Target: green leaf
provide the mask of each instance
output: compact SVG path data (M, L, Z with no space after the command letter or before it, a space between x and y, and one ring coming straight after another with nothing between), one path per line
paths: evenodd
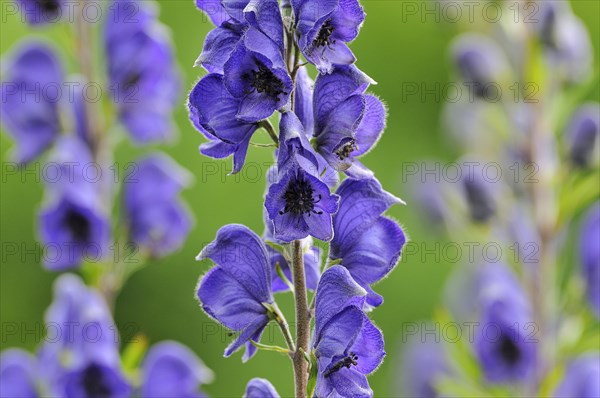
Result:
M123 366L126 372L129 373L134 372L139 366L144 356L149 344L148 340L143 334L139 334L123 349L122 360Z
M294 287L292 283L287 277L284 273L278 261L275 266L276 270L276 271L278 275L288 287L293 294L295 291Z
M292 352L290 350L283 347L278 346L268 345L256 342L252 340L249 340L254 346L262 350L271 351L277 352L288 355Z
M310 353L310 364L309 377L307 385L307 397L313 397L316 386L317 379L318 373L318 368L316 356L312 350Z
M282 254L284 254L285 250L286 250L284 246L272 241L266 240L265 243L273 249Z

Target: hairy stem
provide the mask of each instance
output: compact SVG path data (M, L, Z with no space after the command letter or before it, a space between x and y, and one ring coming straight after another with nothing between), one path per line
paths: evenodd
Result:
M292 244L293 253L292 262L292 270L295 293L296 323L297 332L296 337L297 348L294 353L293 358L296 398L302 398L306 396L306 392L308 375L308 364L303 353L309 352L310 315L308 307L302 247L300 240L295 240Z

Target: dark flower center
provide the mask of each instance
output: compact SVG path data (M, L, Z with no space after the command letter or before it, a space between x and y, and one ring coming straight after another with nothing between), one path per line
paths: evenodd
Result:
M338 156L339 160L343 160L350 156L350 155L353 151L358 149L358 145L357 147L356 142L353 138L352 140L345 144L334 153Z
M499 343L499 350L502 357L509 365L515 365L519 361L521 357L521 353L514 341L507 336L503 335Z
M89 398L107 398L111 396L112 392L110 387L105 379L102 371L100 367L94 364L87 367L84 372L82 382L84 390Z
M59 8L60 8L60 4L58 0L37 0L37 3L41 9L41 10L45 12L54 14L54 13L58 12Z
M356 366L357 364L358 356L352 352L350 352L348 356L345 357L339 361L333 366L326 371L323 376L326 378L330 376L334 373L342 369L343 368L347 368L349 369L352 365Z
M134 88L134 86L138 84L141 79L141 73L138 71L131 71L131 72L127 74L125 80L124 78L123 86L124 90L129 90L133 88Z
M470 213L473 220L479 222L485 222L495 213L495 206L484 187L482 187L478 182L466 180L464 186L469 206Z
M317 47L325 46L329 47L330 45L335 43L335 40L331 40L331 36L334 30L334 28L331 23L331 19L327 19L322 26L317 37L313 42L313 46L316 48Z
M314 210L315 204L321 200L321 195L318 195L317 201L313 196L314 191L310 183L303 177L300 176L296 179L292 179L289 183L283 197L286 203L284 210L279 212L280 215L290 212L295 215L298 215L306 213L310 215L311 213L320 214L324 212Z
M597 127L591 120L586 120L580 128L579 134L571 149L571 160L576 166L583 167L587 167L590 162L590 158L593 153L598 132Z
M72 239L77 242L82 243L88 242L90 238L91 226L89 220L82 214L76 210L70 209L65 216L64 220L65 224L71 233Z
M284 91L284 83L268 68L262 63L258 62L258 71L253 70L250 77L248 74L247 77L250 81L250 84L253 89L259 93L265 93L270 96L277 97L281 94L287 95L288 93Z

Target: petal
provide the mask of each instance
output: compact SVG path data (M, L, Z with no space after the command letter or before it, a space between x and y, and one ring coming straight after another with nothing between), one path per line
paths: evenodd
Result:
M331 73L334 69L334 65L338 66L341 65L352 65L356 60L356 58L352 52L346 44L342 42L338 42L327 47L320 47L311 52L308 58L317 68L321 74L326 74Z
M268 380L260 378L253 378L248 382L243 398L279 398L279 395L273 386Z
M365 316L361 310L355 306L349 306L333 316L324 326L317 335L317 342L315 348L315 354L317 358L332 358L332 362L324 369L319 369L319 373L323 373L330 369L337 362L336 358L344 357L350 352L348 351L353 345L361 330Z
M204 248L196 258L198 261L208 258L220 267L228 275L246 288L258 303L271 303L273 300L270 289L271 281L270 267L265 246L260 238L252 231L243 225L235 224L223 226L217 233L216 239Z
M253 92L245 96L240 103L240 104L236 118L248 122L257 122L265 119L271 116L277 107L277 99L264 93Z
M207 314L221 323L228 328L237 331L242 330L257 320L266 317L266 308L258 301L254 297L248 290L244 284L239 282L230 276L220 267L214 267L201 280L197 294L203 308Z
M374 172L369 169L362 163L356 159L352 159L351 164L350 162L350 167L344 170L345 174L350 178L359 180L362 179L369 179L374 178Z
M310 235L316 238L326 242L330 241L333 237L333 229L332 225L331 214L324 211L320 214L309 213L302 216L308 228Z
M332 19L331 23L334 28L333 34L338 41L348 42L354 40L357 36L360 28L365 18L365 14L364 11L357 0L340 0L338 9L332 15Z
M350 252L352 248L361 237L381 215L385 211L391 206L398 203L403 203L400 199L383 190L380 183L374 179L356 180L348 179L343 182L336 192L341 198L339 209L334 218L334 226L335 236L331 246L331 258L343 258L346 253Z
M222 5L220 0L195 0L197 8L205 12L209 17L215 26L220 26L224 22L230 19L230 15L226 11Z
M333 266L325 271L322 275L317 287L315 303L315 335L319 336L324 325L334 316L339 313L345 308L352 305L362 308L366 292L351 276L347 269L341 266Z
M264 315L256 318L242 330L240 334L235 341L230 344L224 351L224 356L228 357L248 342L248 340L258 335L259 337L269 321L268 316ZM247 351L245 355L244 354L243 360L246 361L253 355L256 350L252 351Z
M243 25L226 23L214 29L206 36L202 52L196 61L196 65L202 65L208 71L212 73L223 73L223 67L226 62L240 40L243 32Z
M363 312L363 322L362 327L350 350L358 356L357 364L355 368L358 371L363 374L369 374L375 371L383 361L385 354L384 348L385 348L383 336L382 332L369 320L367 316Z
M385 217L379 217L359 238L352 246L349 252L344 255L342 265L348 269L353 277L369 284L377 282L386 276L393 268L396 264L406 240L404 233L398 224L392 220Z
M345 368L340 371L335 373L330 376L333 387L339 396L342 397L369 398L373 396L373 392L369 386L365 375L353 369L347 369Z
M253 27L259 30L271 39L279 48L283 49L283 26L281 14L277 0L251 0L244 9L244 15L249 24Z
M315 84L314 99L313 106L315 121L315 136L319 136L324 125L332 112L338 105L349 97L356 94L361 94L365 91L369 84L374 84L373 80L354 66L339 66L334 69L332 73L324 75L322 74L317 77Z
M36 364L34 358L24 350L12 348L3 351L0 357L0 378L2 381L0 384L0 396L5 397L37 397L36 386L36 377L35 372Z
M307 137L311 137L314 129L314 120L312 104L313 100L314 83L310 78L307 71L307 68L301 67L296 74L296 85L295 98L294 111L304 127Z
M365 95L366 105L366 109L360 124L357 129L356 134L356 144L358 149L351 154L354 156L360 156L370 151L375 145L379 139L385 127L387 112L385 107L381 101L376 97L372 95Z

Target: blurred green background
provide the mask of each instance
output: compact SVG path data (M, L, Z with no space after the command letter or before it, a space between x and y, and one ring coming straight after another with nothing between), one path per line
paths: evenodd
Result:
M227 177L232 160L216 161L200 156L197 149L203 138L188 123L183 92L176 113L180 139L175 144L161 147L195 175L195 183L183 193L195 216L196 224L186 243L178 253L151 263L131 277L118 297L115 316L117 324L126 326L122 332L125 339L135 332L143 333L152 342L168 339L175 339L191 347L216 374L214 382L203 389L213 396L232 397L241 395L248 380L253 377L267 377L284 397L293 392L292 369L289 359L275 353L261 352L247 364L242 364L240 352L227 360L221 356L230 338L202 313L194 297L197 280L211 265L194 261L194 257L205 244L213 239L218 228L227 223L242 223L262 234L262 198L265 190L264 169L256 166L271 162L270 150L250 147L246 170L239 176ZM404 96L403 83L411 82L442 85L450 79L448 44L457 31L457 25L437 21L434 15L424 17L407 13L406 3L412 3L421 12L425 7L434 8L433 2L362 0L368 16L359 37L352 45L359 67L379 82L370 90L386 101L389 111L388 126L378 147L362 160L372 169L387 190L408 201L408 206L393 208L389 213L403 224L411 240L433 249L436 238L410 201L410 185L401 181L402 163L434 158L453 161L458 152L447 140L440 123L440 113L444 104L430 96L423 100L418 95ZM2 250L0 305L2 329L2 349L16 345L33 351L39 340L34 333L13 335L6 332L5 325L17 323L21 332L40 324L51 299L52 281L59 275L43 270L33 254L10 255L4 251L8 241L34 249L36 213L43 196L43 187L31 174L6 174L3 167L0 208ZM403 259L393 273L375 288L385 297L384 305L372 313L372 318L384 331L388 356L380 369L369 379L376 396L394 396L396 380L399 376L398 362L403 324L429 317L436 306L445 279L454 266L416 255ZM202 47L203 39L212 26L201 12L197 11L192 0L160 0L161 20L172 29L172 36L187 92L204 72L192 66ZM31 33L46 36L62 47L69 30L63 25L40 29L32 29L3 14L1 29L0 50L3 55L19 40ZM600 1L572 1L573 9L584 21L590 32L598 64ZM116 160L123 164L152 148L134 148L124 140L117 150ZM11 141L4 131L0 139L2 165L10 160ZM277 297L289 321L294 318L290 294ZM278 337L274 327L267 332ZM2 0L2 13L7 2ZM593 98L598 99L597 86Z

